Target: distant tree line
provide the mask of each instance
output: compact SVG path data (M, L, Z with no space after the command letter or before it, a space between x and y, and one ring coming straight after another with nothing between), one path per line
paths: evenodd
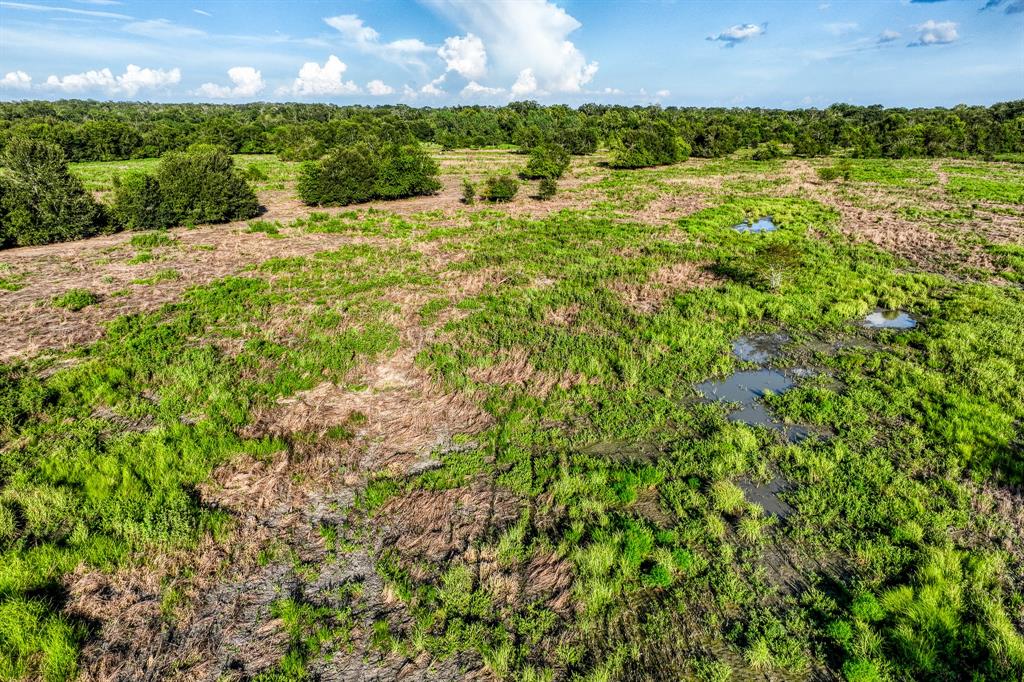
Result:
M600 146L627 149L638 133L664 123L683 150L688 146L693 157L724 157L740 148L757 148L763 145L792 145L793 154L818 157L839 150L856 157L986 156L1024 152L1024 100L981 106L906 109L837 104L824 109L803 109L634 107L588 104L575 108L562 105L542 106L534 102L516 102L500 107L469 106L442 108L414 108L403 105L373 107L320 104L262 103L238 105L123 103L67 100L55 102L32 101L0 103L0 150L14 138L26 137L59 145L68 161L99 161L160 156L169 151L183 151L195 143L216 144L231 153L275 153L288 160L316 160L335 147L353 144L370 129L376 137L397 141L408 138L452 148L516 145L527 151L539 145L556 145L575 155L592 153ZM671 149L660 149L656 154L672 156ZM622 156L628 166L637 160Z

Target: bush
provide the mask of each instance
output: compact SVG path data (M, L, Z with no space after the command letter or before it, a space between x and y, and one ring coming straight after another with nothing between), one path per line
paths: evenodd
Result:
M851 177L852 170L849 163L841 163L834 166L828 166L817 169L817 175L822 181L829 182L841 178L848 181Z
M15 138L9 141L0 160L0 247L38 245L84 238L100 233L105 224L105 216L102 208L85 189L81 181L70 173L63 151L56 145L25 138Z
M222 149L208 145L195 145L186 152L171 152L163 156L154 175L132 173L115 180L112 214L121 227L134 230L160 229L183 224L212 223L247 219L257 215L259 207L255 193L235 167L232 158Z
M555 180L551 178L545 178L540 181L538 189L538 198L542 200L547 200L553 198L557 192L557 184Z
M670 164L684 160L689 157L690 149L685 142L678 138L675 129L666 122L659 120L648 126L627 130L623 132L618 142L610 164L611 168L628 169L639 168Z
M476 189L474 184L467 179L463 179L462 186L462 202L468 205L472 205L474 203L476 195Z
M270 179L264 168L258 165L251 165L243 170L242 174L244 178L250 181L266 181Z
M60 296L53 298L53 305L55 306L77 312L89 306L99 302L98 296L92 292L84 289L71 289Z
M220 148L209 145L195 145L186 152L174 152L163 155L156 174L161 200L161 210L173 225L223 222L233 220L244 220L255 216L259 210L258 200L253 190L235 169L232 158Z
M784 154L778 142L773 141L760 144L754 152L751 158L757 161L765 161L779 158Z
M169 216L165 215L158 183L155 177L141 172L133 172L114 179L114 197L111 211L114 221L124 229L133 230L148 230L164 228L172 224Z
M512 200L518 192L519 187L519 183L513 176L506 174L502 174L488 177L481 193L481 197L486 200L494 202L507 202Z
M437 178L439 170L437 163L418 145L377 141L372 144L365 141L334 149L323 159L305 164L301 171L297 187L300 198L308 205L344 205L368 201L375 198L392 199L436 193L442 187Z
M536 146L530 151L529 158L526 166L520 174L524 179L556 179L562 177L570 164L570 155L562 146L546 144Z

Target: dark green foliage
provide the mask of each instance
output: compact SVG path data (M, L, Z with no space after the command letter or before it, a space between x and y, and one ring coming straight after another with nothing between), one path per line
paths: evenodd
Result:
M156 173L161 201L161 210L171 225L210 223L248 219L259 213L259 204L254 192L236 170L232 159L223 149L208 145L195 145L186 152L172 152L163 157Z
M979 156L1024 152L1024 101L1019 100L987 106L958 106L954 108L889 109L835 104L825 109L790 110L699 108L642 108L586 104L574 109L564 105L542 106L534 102L514 102L504 107L467 107L411 109L405 105L376 107L286 103L237 105L120 103L75 101L0 103L0 148L14 137L26 136L60 145L70 161L108 160L159 156L168 151L183 150L197 140L222 146L231 153L277 153L282 160L317 160L332 148L381 139L398 144L433 141L446 149L517 145L525 152L540 144L557 144L573 155L594 153L600 141L611 145L625 131L661 120L670 124L698 157L720 157L770 141L793 145L798 156L822 156L842 147L858 157Z
M542 144L531 149L526 166L520 174L524 179L556 179L561 177L569 167L570 161L570 154L561 146L549 144Z
M80 239L97 234L105 224L103 210L85 189L81 182L70 173L63 153L59 147L49 143L17 137L8 143L0 160L0 247L36 245Z
M690 152L689 146L679 138L676 131L670 124L659 120L650 125L623 131L609 165L614 168L629 169L671 164L687 159Z
M156 177L143 172L132 172L114 179L113 202L111 212L113 220L125 230L142 230L161 229L173 224L162 201L159 185Z
M545 178L540 181L538 188L538 193L537 197L542 200L547 200L553 198L557 192L557 183L555 179L551 178Z
M751 158L756 161L762 161L773 160L779 158L783 155L783 151L776 141L763 143L757 147Z
M260 209L254 192L234 166L233 159L221 149L208 145L195 145L186 152L172 152L164 155L154 175L135 172L115 180L112 214L117 223L125 229L138 230L160 229L185 224L212 223L246 219L255 216Z
M462 184L462 202L468 205L470 205L474 203L476 196L476 189L474 184L469 180L464 178Z
M488 201L497 202L507 202L512 200L518 192L519 186L519 182L512 176L508 174L503 174L499 175L493 175L488 177L481 192L481 198Z
M439 165L417 144L400 144L379 140L374 144L359 142L351 146L337 147L322 160L307 162L302 168L297 186L298 195L306 203L312 205L347 205L379 198L392 199L436 193L442 187L437 179Z
M820 179L827 182L841 178L844 180L850 180L852 172L849 162L841 162L831 166L823 166L817 170L817 174Z

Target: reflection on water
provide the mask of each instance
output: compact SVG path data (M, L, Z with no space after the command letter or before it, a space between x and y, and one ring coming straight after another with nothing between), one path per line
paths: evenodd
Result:
M865 325L871 328L900 329L910 329L916 327L917 321L907 313L902 311L884 310L879 309L867 315L864 321Z
M734 226L735 231L743 233L757 233L777 231L778 227L773 221L772 216L765 216L753 222L749 220Z

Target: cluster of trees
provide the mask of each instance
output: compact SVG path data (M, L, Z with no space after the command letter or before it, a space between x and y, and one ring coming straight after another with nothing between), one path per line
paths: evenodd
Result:
M338 146L316 161L308 161L303 165L297 185L298 196L308 205L345 205L377 199L392 199L436 193L442 187L438 179L439 165L414 138L378 137L374 134L364 134L351 143Z
M231 157L220 148L210 145L196 145L183 152L171 152L164 155L155 174L131 173L117 180L112 204L109 208L95 200L77 177L70 173L67 160L61 148L52 143L20 137L12 140L0 156L0 248L35 245L74 240L123 229L135 230L164 228L176 225L246 219L258 214L259 206L254 191L236 171Z
M793 146L796 155L821 156L841 148L858 157L966 156L1024 152L1024 99L986 107L963 105L951 108L890 109L837 104L821 110L630 107L588 104L575 108L518 101L502 107L411 108L400 104L382 107L260 103L241 105L116 103L69 100L57 102L26 101L0 104L0 148L17 136L57 143L70 161L157 157L168 151L182 151L197 142L220 145L232 153L276 153L289 160L316 160L335 147L351 144L371 130L376 138L413 139L455 149L514 144L528 151L540 145L556 145L575 155L592 153L600 146L628 145L633 132L662 122L699 157L716 157L768 143Z
M670 164L685 160L689 155L691 150L688 144L679 137L676 130L668 123L662 120L656 120L652 123L622 131L615 142L613 155L610 162L611 167L628 169Z

